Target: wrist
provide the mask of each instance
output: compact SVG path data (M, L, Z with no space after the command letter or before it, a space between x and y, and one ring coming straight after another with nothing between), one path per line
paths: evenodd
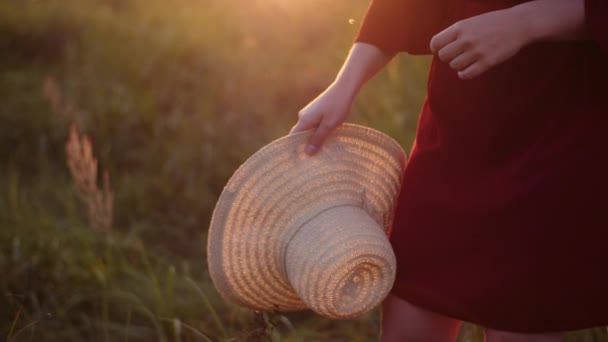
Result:
M522 42L522 47L539 41L547 40L547 18L542 15L538 16L534 7L524 5L518 5L507 10L512 15L514 23L518 23L514 27L518 30L518 34Z
M354 98L359 91L362 86L362 81L347 77L339 76L334 81L331 86L331 87L335 88L342 93L343 93L350 97Z
M509 9L515 17L516 22L521 23L520 28L525 45L541 41L581 39L584 35L584 6L582 0L537 0L518 5Z

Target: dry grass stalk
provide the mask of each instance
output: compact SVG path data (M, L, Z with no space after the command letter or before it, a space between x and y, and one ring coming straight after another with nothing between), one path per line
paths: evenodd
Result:
M110 181L108 171L104 172L102 189L97 185L98 169L98 163L93 154L91 139L86 135L80 134L75 124L71 124L70 132L66 147L67 163L79 195L87 205L89 223L94 227L103 230L109 230L112 224L113 210L113 194L110 187Z
M109 230L112 224L113 210L113 194L110 187L109 175L107 171L103 174L101 189L97 184L98 174L98 163L93 154L92 143L89 137L79 132L77 123L80 123L81 116L77 108L64 98L60 87L54 78L49 76L45 78L42 89L42 93L49 103L53 112L61 116L64 121L71 122L69 137L65 147L68 167L73 179L79 196L87 204L89 223L92 227L103 230Z

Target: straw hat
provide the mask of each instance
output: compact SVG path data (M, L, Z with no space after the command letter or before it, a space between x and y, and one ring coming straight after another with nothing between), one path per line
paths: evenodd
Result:
M208 241L208 259L210 275L215 286L224 298L241 305L260 311L295 311L309 308L322 315L333 318L348 318L359 315L373 308L383 300L392 287L396 268L396 260L387 237L401 183L402 172L405 164L405 154L399 145L389 137L372 129L351 124L344 124L336 129L325 142L321 151L311 158L303 152L311 131L287 136L270 143L252 156L238 169L229 181L219 199L212 217Z

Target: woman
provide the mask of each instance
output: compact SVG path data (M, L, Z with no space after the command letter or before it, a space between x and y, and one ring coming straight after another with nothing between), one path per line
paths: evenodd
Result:
M400 51L416 54L432 53L434 57L429 76L428 95L420 116L416 139L406 169L391 239L398 261L397 280L383 307L383 341L455 341L461 320L473 322L486 327L487 341L560 341L562 332L608 324L608 258L605 247L608 240L608 163L605 151L608 144L602 137L608 130L608 0L373 0L354 45L334 83L300 112L292 132L315 129L306 151L313 156L333 129L346 119L353 100L361 86Z

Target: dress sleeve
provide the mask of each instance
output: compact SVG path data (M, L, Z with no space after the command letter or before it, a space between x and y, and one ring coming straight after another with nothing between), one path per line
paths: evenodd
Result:
M437 33L441 31L444 25L444 0L372 0L362 23L355 41L367 43L378 47L384 50L396 52L403 51L413 54L430 54L429 44L432 37Z
M608 54L608 0L585 0L585 16L587 29L591 36L605 53Z

